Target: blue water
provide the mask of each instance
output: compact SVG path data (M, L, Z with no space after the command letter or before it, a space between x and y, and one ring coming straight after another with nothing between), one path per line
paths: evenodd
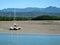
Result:
M54 35L42 34L14 34L4 33L0 33L0 45L60 45L60 35Z

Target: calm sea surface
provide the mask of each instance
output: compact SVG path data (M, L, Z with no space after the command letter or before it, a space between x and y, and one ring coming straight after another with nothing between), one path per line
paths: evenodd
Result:
M0 33L0 45L60 45L60 35L54 35L42 34L16 34L4 33Z

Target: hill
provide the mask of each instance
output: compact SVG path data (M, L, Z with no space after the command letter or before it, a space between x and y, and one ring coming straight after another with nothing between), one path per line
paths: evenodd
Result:
M60 8L55 7L51 6L45 8L41 8L32 7L22 8L9 8L0 10L0 16L13 16L14 14L14 9L16 13L16 15L18 18L19 16L22 17L34 17L42 15L51 15L56 16L60 16Z

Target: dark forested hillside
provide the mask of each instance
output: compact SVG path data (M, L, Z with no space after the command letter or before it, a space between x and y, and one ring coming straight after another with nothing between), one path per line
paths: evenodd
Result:
M42 15L42 16L30 17L15 17L15 20L19 21L20 20L60 20L60 16L52 16L46 15ZM4 17L0 16L0 21L13 21L14 19L14 17Z
M16 14L16 17L34 17L43 15L47 15L56 16L60 16L60 13L51 13L39 12L16 12L15 16ZM14 16L14 12L0 12L0 16L2 16L13 17Z

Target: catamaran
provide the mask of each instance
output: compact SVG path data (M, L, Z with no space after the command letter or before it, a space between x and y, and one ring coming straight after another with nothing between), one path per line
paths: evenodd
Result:
M21 28L22 27L18 27L15 21L17 20L15 20L16 14L15 16L16 13L14 8L14 21L13 26L8 29L11 30L20 30Z

